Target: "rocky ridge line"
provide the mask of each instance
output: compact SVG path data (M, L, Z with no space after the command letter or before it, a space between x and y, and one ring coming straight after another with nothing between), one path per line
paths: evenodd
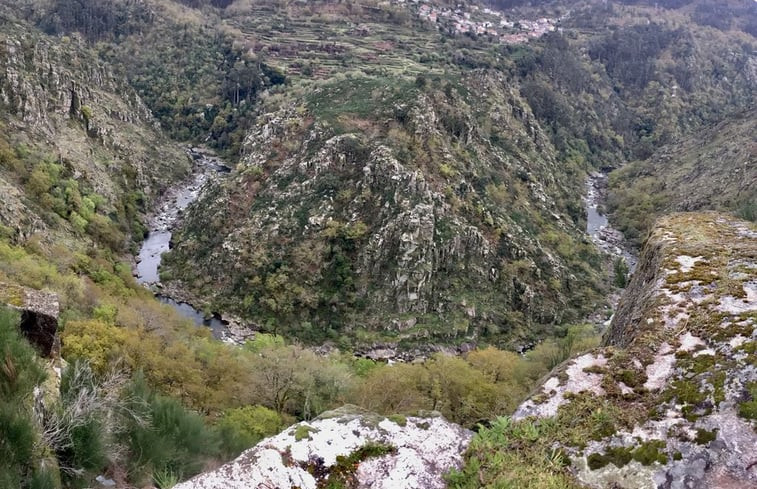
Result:
M757 487L756 428L752 407L757 379L755 360L757 312L757 230L754 225L715 213L683 213L661 218L646 242L635 274L625 293L605 339L605 346L569 361L556 369L531 398L522 404L513 417L554 418L560 410L589 396L600 398L605 413L616 413L620 419L611 420L607 429L578 447L556 439L572 460L571 470L581 482L593 488L737 488Z

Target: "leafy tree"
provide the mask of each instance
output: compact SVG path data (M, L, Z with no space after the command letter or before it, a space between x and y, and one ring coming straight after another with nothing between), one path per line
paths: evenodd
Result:
M614 262L613 268L614 272L614 279L613 281L615 286L621 288L625 288L627 281L628 271L628 267L625 261L622 257L618 257Z

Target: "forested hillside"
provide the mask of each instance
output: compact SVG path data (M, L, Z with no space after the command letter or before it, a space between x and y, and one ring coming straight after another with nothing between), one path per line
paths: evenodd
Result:
M729 210L740 217L753 221L757 220L757 145L754 138L757 128L757 117L753 109L728 118L723 122L661 147L648 159L632 162L612 174L610 194L608 205L624 233L628 238L637 242L643 238L656 218L662 214L674 211L690 211L710 208Z

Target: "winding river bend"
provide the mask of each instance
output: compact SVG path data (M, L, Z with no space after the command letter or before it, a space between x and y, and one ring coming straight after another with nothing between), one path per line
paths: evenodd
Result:
M210 328L215 338L222 339L233 339L235 334L230 331L228 323L216 315L209 318L203 313L188 303L176 300L160 293L161 286L159 272L162 254L169 250L172 233L187 207L199 197L206 182L213 178L217 178L231 171L219 158L204 150L193 148L187 151L194 161L194 171L188 179L168 190L156 210L148 220L149 230L138 255L135 276L138 282L156 292L156 297L162 302L172 306L182 315L190 319L197 325ZM614 257L623 257L631 272L636 268L637 256L627 244L621 232L610 226L607 216L603 212L602 205L606 195L607 175L603 173L593 173L587 179L587 192L585 200L585 207L587 214L587 226L586 231L598 248Z
M186 208L199 197L205 183L212 178L228 173L230 169L217 157L203 150L192 148L187 151L194 162L194 173L185 181L169 189L161 200L159 207L148 219L149 231L137 257L136 276L138 282L154 290L161 288L159 270L162 254L169 250L172 233ZM209 318L190 304L174 300L170 297L156 293L158 300L173 307L181 314L200 326L210 327L215 338L224 338L227 328L226 323L217 316Z

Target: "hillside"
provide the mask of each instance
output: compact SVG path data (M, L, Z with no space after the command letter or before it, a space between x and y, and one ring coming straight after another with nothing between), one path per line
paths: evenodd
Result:
M637 242L644 236L657 216L674 211L690 211L702 209L715 209L728 210L752 221L757 220L757 145L753 135L757 133L757 112L753 110L734 116L721 123L700 131L675 143L662 146L648 159L631 163L611 174L608 208L626 237Z
M509 19L559 19L561 32L535 31L526 43L508 43L493 35L460 35L444 16L444 4L423 11L397 4L354 9L325 2L285 8L275 2L256 4L238 2L217 13L239 41L270 55L291 83L269 92L246 139L236 175L226 184L212 189L191 211L165 263L163 279L182 297L243 316L259 328L316 343L338 339L341 346L398 344L488 342L506 347L549 332L557 324L576 321L598 308L603 288L601 260L587 239L581 199L585 175L594 169L616 167L631 159L647 159L656 149L730 117L755 101L755 39L739 29L720 30L694 22L695 8L662 10L640 5L579 4L569 12L557 5L508 11ZM484 13L471 7L472 19L484 26Z
M176 143L166 138L148 108L131 88L91 52L86 43L77 36L54 39L29 30L27 26L6 18L0 28L0 67L0 96L2 135L0 139L0 182L5 200L0 208L0 221L5 236L15 242L23 243L33 237L49 242L74 236L78 238L93 239L106 247L121 251L129 248L128 241L141 240L143 231L141 220L151 202L168 185L189 172L190 161Z

